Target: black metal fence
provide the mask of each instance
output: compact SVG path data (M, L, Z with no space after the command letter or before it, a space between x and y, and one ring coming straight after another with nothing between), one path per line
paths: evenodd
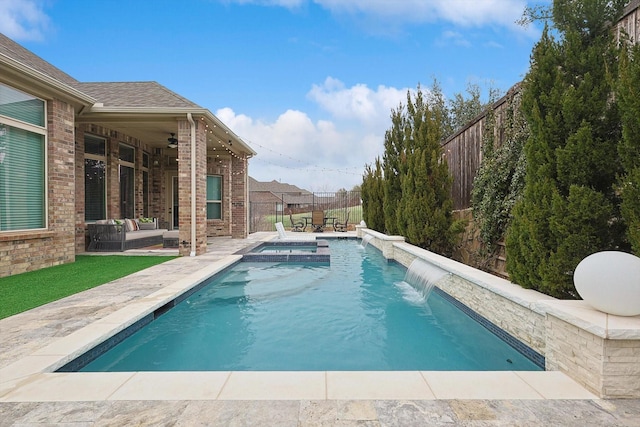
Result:
M275 222L282 222L288 231L291 227L291 220L310 218L313 210L324 210L325 217L332 218L327 223L327 229L332 230L333 221L348 222L348 229L352 230L362 219L362 203L360 191L340 191L338 192L308 193L304 194L294 193L285 193L274 195L270 201L250 201L249 210L249 232L268 231L275 231ZM312 228L309 224L305 231L310 232Z

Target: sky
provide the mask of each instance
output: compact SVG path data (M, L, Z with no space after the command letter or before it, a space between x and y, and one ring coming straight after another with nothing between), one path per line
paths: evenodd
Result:
M542 30L534 24L525 28L516 24L525 8L541 2L513 0L0 0L0 31L66 73L82 82L155 81L212 112L258 153L249 162L249 175L259 181L275 180L317 192L349 189L361 184L365 166L383 154L384 133L391 125L390 115L419 85L426 90L437 81L447 99L465 93L470 84L478 85L486 98L490 87L505 92L528 72L531 51Z

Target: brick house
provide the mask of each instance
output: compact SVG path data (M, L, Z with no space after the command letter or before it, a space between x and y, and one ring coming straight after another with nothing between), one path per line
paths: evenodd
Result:
M311 209L313 205L314 199L313 193L293 185L276 181L264 182L258 181L253 178L249 177L249 198L250 202L256 205L262 204L275 205L278 212L283 212L283 208L285 214L294 213Z
M248 159L256 153L212 113L155 82L87 83L78 81L0 33L0 277L74 261L76 254L84 252L88 244L87 224L101 219L155 217L168 229L179 229L180 255L199 255L205 252L207 236L228 236L244 239L248 233Z

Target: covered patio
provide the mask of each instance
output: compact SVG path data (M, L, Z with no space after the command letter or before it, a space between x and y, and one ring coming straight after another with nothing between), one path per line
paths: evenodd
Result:
M84 223L112 218L132 218L151 217L157 219L158 228L178 231L178 247L181 255L199 255L205 252L207 236L229 236L242 239L247 236L246 190L248 159L256 153L212 113L181 97L155 82L126 82L122 83L80 83L80 88L101 101L82 111L77 116L76 150L84 153L85 180L76 184L85 188ZM106 211L95 212L93 203L95 187L90 179L100 167L105 169L97 171L107 182ZM107 146L101 159L102 143Z

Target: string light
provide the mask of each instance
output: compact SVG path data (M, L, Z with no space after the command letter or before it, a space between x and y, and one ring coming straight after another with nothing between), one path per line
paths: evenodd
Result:
M285 166L257 157L248 156L245 154L240 155L231 150L231 140L228 144L219 139L215 142L212 128L208 129L208 142L219 145L219 147L214 146L212 150L218 152L221 148L225 150L227 154L246 163L250 157L256 161L288 170L295 171L313 171L325 173L336 173L355 176L362 176L362 168L358 167L338 168L331 168L318 166L286 154L281 153L270 148L243 138L243 140L253 145L261 148L279 156L285 158L298 164L298 167ZM234 175L241 175L245 173L244 169L231 173ZM216 158L220 158L220 154L216 153ZM227 130L224 134L228 134ZM210 126L206 125L207 129Z
M362 176L362 168L358 167L338 168L321 167L310 163L308 161L304 161L276 151L268 147L263 146L255 142L249 141L250 144L264 149L279 156L290 160L299 164L297 167L287 166L269 161L259 157L254 158L256 161L288 170L295 171L315 171L327 173L337 173L356 176Z
M258 156L255 160L269 165L281 168L287 170L292 171L296 171L311 172L311 171L327 173L338 173L348 175L358 176L362 176L362 171L357 167L344 168L340 169L336 168L331 168L311 165L304 167L290 167L284 166L280 164L274 163L267 160L261 159Z
M254 142L250 142L251 145L254 145L264 149L270 152L275 154L293 161L297 163L301 164L301 167L312 167L314 166L307 161L304 161L285 154L276 151L268 147L266 147Z

